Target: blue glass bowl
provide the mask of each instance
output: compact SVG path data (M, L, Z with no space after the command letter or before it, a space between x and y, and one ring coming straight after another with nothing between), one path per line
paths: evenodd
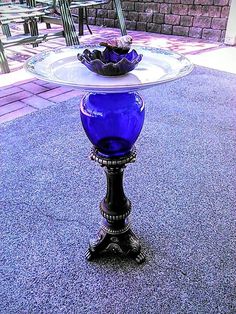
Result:
M80 108L81 119L83 127L89 139L98 151L101 156L109 158L123 156L129 153L136 141L140 133L144 123L145 111L144 103L141 97L138 93L134 93L116 93L100 94L88 93L82 98Z
M142 59L143 55L137 53L137 51L133 49L133 50L129 52L124 54L118 53L111 49L107 48L103 51L97 50L90 51L89 49L85 49L82 54L77 55L79 61L87 67L91 71L104 76L116 76L123 75L133 70L138 64Z

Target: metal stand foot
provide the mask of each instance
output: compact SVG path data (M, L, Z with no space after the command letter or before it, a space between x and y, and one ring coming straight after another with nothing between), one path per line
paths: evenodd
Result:
M141 247L140 242L136 236L130 228L125 233L113 235L108 233L102 228L98 235L98 239L90 242L90 246L86 253L86 258L90 261L98 257L102 254L106 252L114 253L122 256L126 256L131 258L135 260L140 265L145 259L145 255L141 251Z

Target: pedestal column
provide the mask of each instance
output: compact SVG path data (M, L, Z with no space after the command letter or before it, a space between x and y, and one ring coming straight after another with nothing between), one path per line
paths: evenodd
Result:
M107 182L107 189L106 194L100 205L100 209L103 221L96 240L90 242L89 250L85 253L88 260L95 258L105 252L115 252L133 258L139 263L143 262L145 258L141 250L140 242L131 229L128 217L131 211L131 203L124 193L123 184L123 176L124 170L127 164L135 161L136 156L136 152L133 146L141 131L144 120L144 105L142 100L138 93L122 93L118 94L88 94L82 99L81 106L81 118L84 129L88 137L94 146L90 155L91 159L99 163L105 170Z

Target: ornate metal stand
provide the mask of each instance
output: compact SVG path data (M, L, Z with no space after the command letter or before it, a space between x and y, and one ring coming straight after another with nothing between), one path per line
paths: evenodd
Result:
M89 158L99 163L103 168L104 166L107 179L107 192L105 197L100 204L100 210L103 217L103 223L98 235L97 240L90 242L90 246L86 253L86 257L89 261L98 256L102 253L108 251L112 251L135 259L137 263L141 263L145 260L145 256L141 251L141 246L139 241L131 229L129 224L128 217L131 211L131 202L125 195L123 188L123 172L127 163L135 162L136 154L135 150L131 151L128 155L122 157L110 158L101 157L96 149L94 147Z

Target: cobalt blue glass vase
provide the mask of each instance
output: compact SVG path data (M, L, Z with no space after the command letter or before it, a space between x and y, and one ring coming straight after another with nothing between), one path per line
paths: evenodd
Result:
M128 154L140 134L144 121L144 117L145 113L143 100L138 93L133 92L131 93L114 93L100 94L89 93L84 96L81 102L80 110L82 125L89 139L98 151L101 156L109 158L112 157L119 157Z

